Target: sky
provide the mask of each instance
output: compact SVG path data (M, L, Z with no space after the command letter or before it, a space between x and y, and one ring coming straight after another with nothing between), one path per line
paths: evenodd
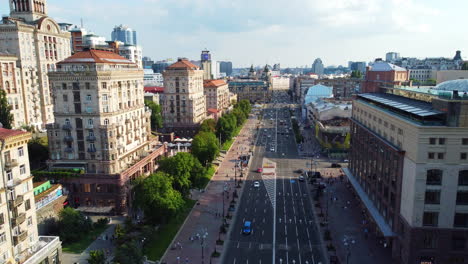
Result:
M155 60L182 57L198 60L202 50L209 49L214 60L231 60L234 67L280 63L282 68L310 66L316 58L321 58L325 66L336 65L347 65L348 61L372 61L376 58L384 58L386 52L395 51L406 57L453 57L456 50L462 50L462 57L467 58L468 50L464 48L468 42L465 17L468 6L467 0L262 0L57 0L48 0L48 15L58 22L65 22L79 25L82 18L86 29L109 39L114 26L124 24L136 30L139 44L143 47L143 55L148 56ZM0 6L0 14L9 14L8 1L2 0Z

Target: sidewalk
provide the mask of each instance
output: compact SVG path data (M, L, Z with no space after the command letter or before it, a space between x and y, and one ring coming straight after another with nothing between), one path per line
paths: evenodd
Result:
M124 217L111 217L112 220L107 229L94 241L80 254L76 254L63 252L62 262L68 264L79 263L81 264L88 263L87 260L89 256L89 252L93 250L101 250L108 251L107 260L109 264L113 258L114 254L115 246L109 239L105 240L104 237L110 238L114 233L115 226L118 224L122 225L124 222ZM102 217L92 217L93 221L97 221L97 219Z
M327 185L320 199L321 208L315 207L318 215L323 215L320 219L321 223L328 221L328 228L331 233L331 241L324 241L328 244L332 243L336 250L336 255L342 264L346 262L348 256L350 263L369 264L373 263L386 264L391 264L391 248L384 248L384 243L372 232L367 220L364 217L358 201L349 188L345 175L341 181L339 177L342 174L341 169L319 168L318 170L325 179L320 180ZM321 229L323 234L327 226L322 226ZM334 255L332 251L328 251L329 255ZM313 196L316 193L312 192Z
M227 234L220 234L220 230L223 220L222 214L224 201L224 213L227 214L230 200L232 199L235 188L234 183L234 170L235 162L240 155L249 153L253 147L252 143L258 120L254 118L249 118L232 145L231 149L227 152L217 171L208 184L204 192L191 194L193 199L198 197L198 201L192 210L174 239L162 258L160 262L169 264L198 263L220 263L220 257L210 259L216 247L217 252L221 253L223 246L216 245L216 239L226 240ZM227 193L223 200L223 194L226 189ZM238 169L237 176L238 181L240 178ZM174 244L177 245L176 249L172 249ZM193 236L197 240L190 240ZM244 171L244 176L249 172ZM240 194L240 189L237 190L238 194Z

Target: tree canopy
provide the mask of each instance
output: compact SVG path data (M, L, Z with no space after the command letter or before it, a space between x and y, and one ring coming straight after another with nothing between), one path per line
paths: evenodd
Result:
M142 247L138 245L136 241L132 240L125 243L117 247L114 258L113 263L120 264L139 264L143 263L144 258L143 257Z
M462 68L460 69L464 70L468 70L468 62L464 62L462 65Z
M89 264L105 264L105 256L103 251L101 250L92 250L89 252L89 256L87 260Z
M151 127L152 131L155 131L163 127L163 120L161 112L161 106L152 101L148 100L145 100L145 105L149 107L151 110L152 111L151 116Z
M65 242L70 242L77 241L80 239L88 232L92 229L92 223L90 219L86 217L80 212L70 207L62 209L59 213L59 219L58 223L59 227L59 235L61 239Z
M178 190L184 197L188 195L191 185L196 185L200 178L204 176L205 171L199 160L189 153L179 152L174 156L169 158L163 159L160 163L160 170L167 173L171 178L174 189Z
M351 78L362 78L362 72L358 70L354 70L356 71L352 71L351 74Z
M145 179L138 179L135 188L135 205L140 208L145 212L145 216L158 222L164 222L169 217L176 214L184 205L184 201L180 192L176 191L172 186L172 177L166 173L160 171L151 175Z
M192 142L192 153L200 162L204 166L213 161L219 153L220 148L216 136L213 132L208 132L200 131L194 138Z
M13 114L11 114L11 112L12 106L8 104L8 103L5 90L1 89L0 90L0 121L3 126L3 128L11 129L12 128L12 124L14 120Z
M216 121L213 119L207 119L203 121L200 127L200 131L209 132L216 132Z

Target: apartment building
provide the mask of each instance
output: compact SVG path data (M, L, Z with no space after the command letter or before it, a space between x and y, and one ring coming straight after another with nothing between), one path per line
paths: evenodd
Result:
M206 118L206 104L203 83L203 71L186 59L181 58L175 63L167 67L163 73L164 83L164 95L165 95L163 108L164 126L167 132L174 132L178 135L185 136L192 136L196 134L199 126Z
M130 197L128 191L130 187L129 182L134 179L152 173L157 166L156 162L165 152L165 146L161 144L151 135L150 124L151 111L144 104L143 70L132 62L110 51L94 50L87 50L77 53L57 64L57 69L48 74L54 94L54 107L55 123L47 125L50 155L49 170L63 169L78 170L84 172L79 178L65 179L62 183L70 192L71 203L77 206L84 206L83 210L95 210L100 207L99 212L123 212L128 209Z
M206 110L211 109L215 109L222 112L228 108L230 104L229 97L229 91L228 84L223 80L205 80L203 86L204 84L204 92L206 99Z
M387 62L379 61L371 64L367 67L365 79L361 91L365 93L371 92L370 93L379 91L380 87L383 85L391 86L396 85L400 85L404 83L409 81L409 73L406 69Z
M35 203L32 178L30 172L27 143L31 138L31 134L23 131L0 128L0 164L2 171L2 178L0 188L0 262L5 263L19 263L28 264L51 263L61 263L61 243L58 237L50 237L38 236Z
M344 169L349 180L374 226L374 232L386 239L396 263L440 263L447 264L468 262L468 95L468 80L457 80L447 82L429 89L417 89L395 86L391 89L386 85L382 86L379 93L370 93L358 94L354 102L351 122L351 144L349 169Z
M248 100L253 103L256 102L269 102L272 96L272 91L270 85L267 81L256 79L235 79L228 82L229 86L229 90L237 95L239 101L242 100Z
M0 52L14 54L17 58L18 74L17 78L19 82L18 87L23 93L22 98L23 102L25 123L39 129L44 128L45 124L54 122L52 96L49 85L47 74L50 69L54 69L57 62L62 60L69 56L71 51L70 42L70 33L62 31L59 25L51 18L47 16L47 0L10 0L10 16L3 17L2 23L0 25Z
M15 55L7 54L0 54L0 89L4 90L6 94L8 104L12 107L10 112L13 116L14 119L11 125L14 128L20 128L21 126L26 124L24 109L23 99L25 95L24 94L21 86L20 73L16 65L17 58Z

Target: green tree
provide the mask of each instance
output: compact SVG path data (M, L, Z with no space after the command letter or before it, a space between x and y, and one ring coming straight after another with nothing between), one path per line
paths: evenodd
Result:
M89 264L105 264L105 256L103 251L101 250L92 250L89 252L89 256L87 260Z
M38 137L33 137L28 143L28 152L31 169L38 169L44 167L45 163L49 157L49 153L48 148L45 144L44 146L42 139Z
M1 89L0 90L0 122L3 126L3 128L11 129L13 121L14 121L13 116L11 113L12 106L8 104L8 103L5 90Z
M236 123L233 122L232 119L228 118L229 114L227 114L218 119L216 130L217 132L217 136L221 136L221 141L224 142L231 139L234 132L236 128Z
M58 220L59 234L60 238L65 242L72 242L80 240L82 237L92 229L92 223L90 219L86 217L80 212L70 207L62 209L59 213L59 222Z
M144 179L140 178L136 180L136 184L134 189L135 193L135 198L134 202L136 206L142 209L145 213L146 217L159 223L165 223L167 219L176 214L182 209L185 203L180 192L176 191L172 186L172 177L166 173L159 171Z
M212 132L215 133L216 131L216 121L213 119L207 119L203 121L200 127L200 131L208 132Z
M249 100L243 99L245 100L241 100L236 106L238 106L245 115L246 120L247 119L249 114L250 114L251 110L252 109L251 104Z
M161 107L160 105L153 102L154 101L145 100L145 105L150 108L152 112L151 115L151 127L152 131L155 131L163 127L163 120L161 112Z
M142 247L138 245L135 241L130 241L126 243L125 243L116 248L115 256L113 262L117 264L139 264L143 263L143 256Z
M362 78L362 74L361 71L357 70L353 71L351 73L351 78Z
M215 134L211 132L200 131L194 138L192 142L192 154L200 161L203 166L206 166L214 160L219 153L220 148L219 147L218 140Z
M197 163L201 166L199 160L189 153L179 152L174 156L160 161L160 169L168 174L171 178L174 189L178 190L185 198L189 193L190 188L193 181L194 183L196 177L192 174L192 169Z
M238 126L244 123L246 119L246 114L239 108L235 108L232 112L232 113L236 118L236 123Z
M468 70L468 62L464 62L462 65L462 68L460 69L464 70Z

